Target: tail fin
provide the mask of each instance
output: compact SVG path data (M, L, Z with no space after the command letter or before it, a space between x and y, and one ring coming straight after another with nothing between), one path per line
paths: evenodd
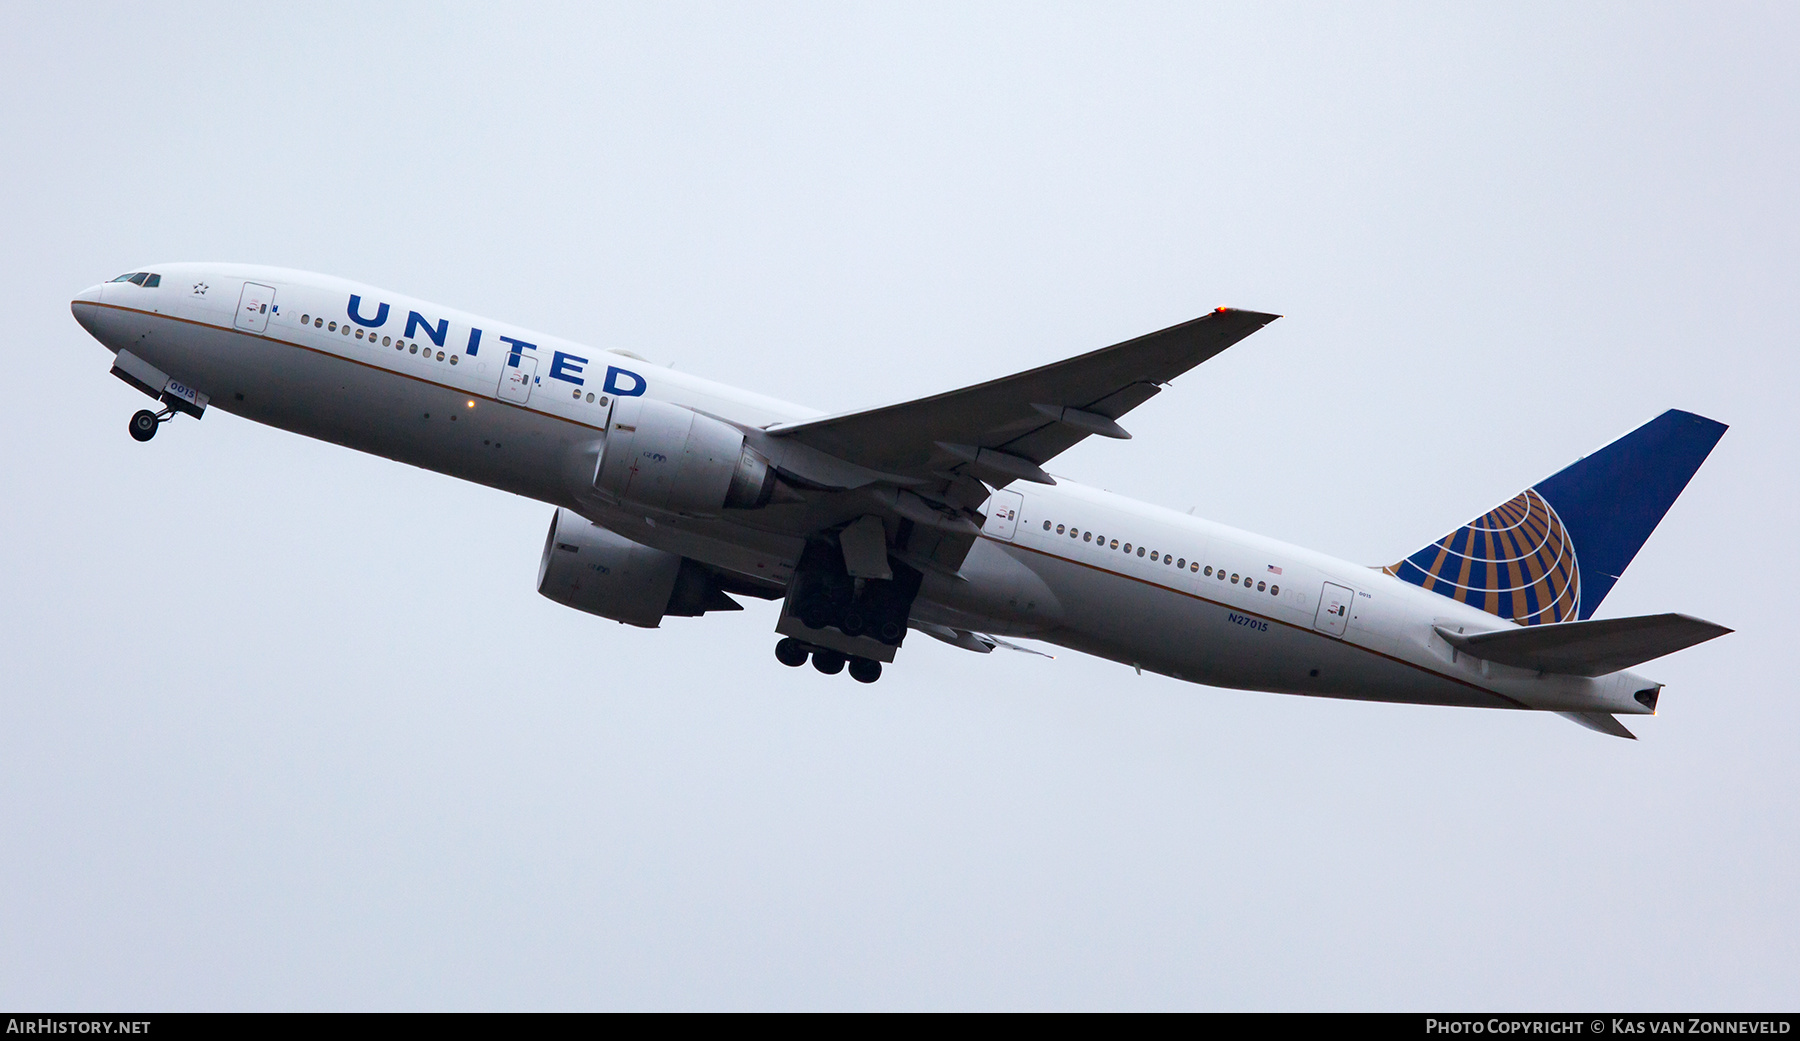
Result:
M1670 410L1589 456L1583 458L1453 532L1383 570L1406 581L1524 625L1589 619L1728 427L1689 412Z

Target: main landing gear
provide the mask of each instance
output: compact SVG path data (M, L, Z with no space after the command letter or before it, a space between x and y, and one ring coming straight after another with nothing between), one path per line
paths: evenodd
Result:
M784 665L797 668L805 664L809 656L815 669L826 675L834 675L847 669L854 680L866 684L873 683L880 678L882 667L880 662L865 658L848 656L836 651L814 646L790 637L779 641L775 648L775 656Z
M153 438L161 424L173 418L176 412L171 406L159 412L153 412L147 409L137 411L129 421L128 429L132 438L140 442L147 442Z

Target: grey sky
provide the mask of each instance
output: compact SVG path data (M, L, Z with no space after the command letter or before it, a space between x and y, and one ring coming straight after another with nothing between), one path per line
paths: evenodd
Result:
M17 1008L1792 1008L1800 994L1800 829L1793 792L1800 703L1789 672L1800 429L1793 333L1800 16L1791 5L1295 6L739 6L439 10L306 5L308 13L136 4L11 10L2 58L0 295L18 392L1 415L0 580L0 1005ZM1638 743L1609 740L1549 715L1353 704L1198 688L1074 654L974 656L915 636L874 689L776 664L770 605L642 632L566 610L532 591L548 507L212 413L139 446L123 428L141 402L67 313L73 292L120 272L179 258L272 263L353 277L830 410L920 396L1084 351L1231 304L1287 315L1132 414L1132 442L1089 441L1055 462L1056 473L1373 564L1389 563L1669 406L1733 426L1601 610L1608 616L1681 609L1741 631L1643 669L1670 685Z

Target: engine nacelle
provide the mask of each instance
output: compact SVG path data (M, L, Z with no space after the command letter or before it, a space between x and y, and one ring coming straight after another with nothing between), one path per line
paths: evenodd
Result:
M593 486L620 501L676 512L714 513L725 508L756 508L767 504L775 491L776 475L764 457L746 445L744 435L730 425L679 406L642 397L625 397L615 401Z
M559 509L552 521L540 564L537 590L549 599L582 611L640 627L656 628L665 615L694 616L713 610L741 610L742 606L724 592L713 573L694 561L632 541L565 509Z

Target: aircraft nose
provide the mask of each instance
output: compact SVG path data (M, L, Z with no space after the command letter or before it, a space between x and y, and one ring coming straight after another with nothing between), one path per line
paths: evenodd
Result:
M96 321L106 284L102 283L88 288L77 294L71 301L71 311L78 323L91 334L96 334Z

